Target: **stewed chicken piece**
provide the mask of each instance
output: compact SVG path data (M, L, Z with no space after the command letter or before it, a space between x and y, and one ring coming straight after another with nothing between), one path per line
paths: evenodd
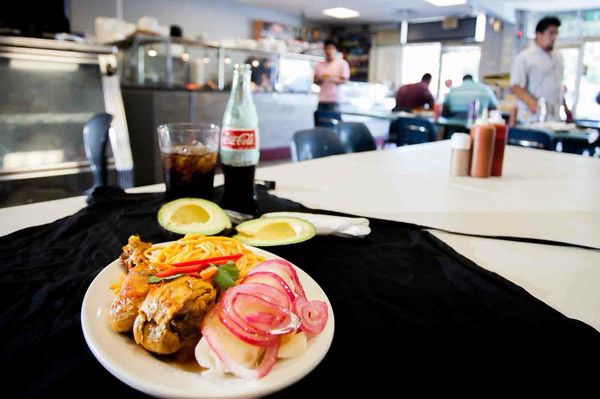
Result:
M215 302L216 292L212 285L204 280L187 276L182 276L159 286L147 295L139 310L139 314L135 320L133 330L135 341L149 351L159 354L171 354L176 352L186 344L197 340L199 336L199 326L205 314Z
M128 269L128 273L122 283L119 291L113 300L110 310L109 315L110 322L113 329L118 332L127 332L131 331L141 305L145 299L150 289L148 282L148 277L156 272L151 267L144 255L144 251L152 246L151 244L142 242L137 234L129 237L128 244L123 247L123 252L120 258L122 265Z

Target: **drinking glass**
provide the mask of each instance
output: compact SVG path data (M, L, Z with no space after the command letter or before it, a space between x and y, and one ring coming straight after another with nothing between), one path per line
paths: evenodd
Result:
M208 199L213 201L213 182L217 161L220 129L217 125L206 123L173 123L161 125L157 127L167 197L171 199L187 197Z

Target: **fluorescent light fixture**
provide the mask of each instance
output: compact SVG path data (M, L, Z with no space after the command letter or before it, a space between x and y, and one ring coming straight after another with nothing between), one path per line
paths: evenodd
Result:
M485 38L486 24L486 15L482 13L477 16L476 21L475 41L478 42L483 42Z
M425 1L438 7L449 6L461 5L466 4L466 0L425 0Z
M79 65L75 63L51 62L33 60L19 59L10 59L9 64L10 69L25 70L40 70L49 72L53 71L66 72L73 72L79 70Z
M340 19L354 18L359 16L360 14L358 11L351 9L343 7L335 7L337 8L333 8L325 9L322 11L325 15Z

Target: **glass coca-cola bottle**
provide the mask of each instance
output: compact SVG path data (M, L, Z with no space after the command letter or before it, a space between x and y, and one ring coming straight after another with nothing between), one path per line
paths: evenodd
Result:
M254 214L257 208L254 179L256 166L259 160L259 142L258 119L250 88L251 66L247 64L236 64L234 67L232 88L223 119L220 144L220 157L225 180L223 196L221 202L223 208L250 214Z

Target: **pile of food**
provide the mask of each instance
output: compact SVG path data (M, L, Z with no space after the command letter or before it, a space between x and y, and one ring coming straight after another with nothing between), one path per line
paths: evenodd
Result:
M173 354L185 348L195 347L195 356L201 366L214 372L246 378L261 378L269 372L279 358L297 357L306 351L308 339L323 330L327 323L328 312L327 303L307 299L294 266L283 260L266 260L229 237L209 237L198 234L190 234L170 244L158 245L143 242L138 236L131 236L120 258L128 273L114 288L116 294L109 311L111 327L119 333L132 333L136 343L153 353L160 355Z

